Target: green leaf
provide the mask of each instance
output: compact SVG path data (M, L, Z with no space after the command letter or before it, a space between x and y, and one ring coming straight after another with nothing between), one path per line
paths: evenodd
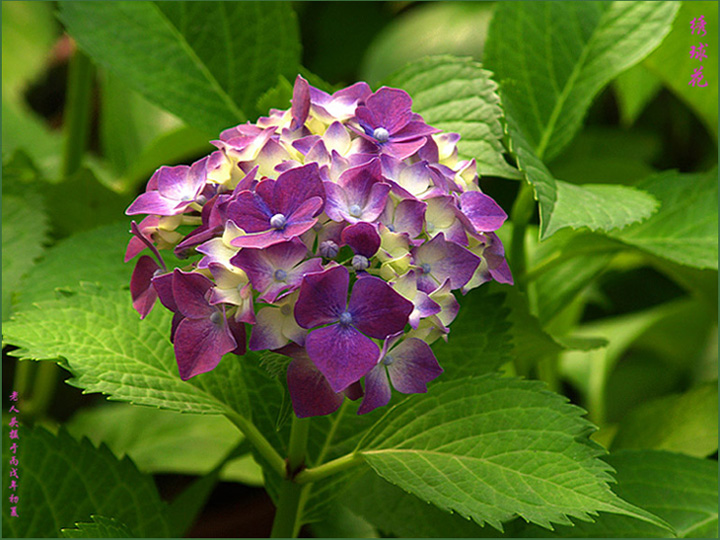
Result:
M684 538L698 537L702 538L718 537L718 463L713 460L703 460L679 454L661 451L624 451L609 455L607 460L617 471L618 486L617 491L621 497L649 511L667 521L675 530L678 536Z
M508 320L510 310L504 303L506 297L502 294L488 294L486 287L481 287L470 292L461 299L461 307L456 320L452 323L447 342L439 340L433 344L433 350L439 363L444 370L439 380L445 381L469 376L480 375L497 370L501 365L511 360L513 346L510 331L511 325Z
M362 79L373 85L377 84L392 73L408 64L424 57L447 54L457 56L470 56L481 62L488 29L494 8L494 4L483 2L434 2L418 4L409 10L404 10L391 20L372 41L368 47L360 69Z
M117 520L97 515L91 515L92 522L82 522L76 523L76 528L70 528L62 529L62 535L66 538L131 538L133 536L127 526Z
M677 2L576 2L559 4L551 2L503 3L498 5L491 24L485 54L485 64L494 72L501 89L502 101L508 115L517 121L530 147L540 159L554 157L570 141L581 126L582 120L594 97L612 79L656 48L668 33L678 9Z
M433 386L427 394L413 396L392 409L376 427L361 449L362 456L380 476L422 499L482 524L486 522L499 530L504 522L517 515L541 526L550 527L552 523L569 524L569 516L586 520L596 512L605 511L638 517L658 523L657 519L614 496L608 484L612 480L607 465L598 459L603 450L588 439L594 427L581 416L582 410L567 403L563 397L546 391L541 383L491 376L468 378Z
M128 222L117 222L88 231L80 232L62 240L45 252L42 261L28 272L14 300L13 308L17 311L25 309L37 302L56 298L56 291L61 288L67 290L78 287L81 282L97 282L106 287L123 288L128 287L134 263L122 263L125 249L130 238Z
M645 192L624 186L592 184L581 186L555 179L545 165L532 150L513 117L506 115L508 132L511 138L511 151L517 160L518 166L534 189L535 197L539 204L540 222L540 239L544 240L561 229L569 227L576 229L586 227L593 231L618 229L648 217L657 209L657 201Z
M89 392L101 392L116 400L183 412L201 414L217 414L234 413L248 418L249 408L245 387L243 383L241 362L233 355L226 356L215 370L183 382L179 376L172 346L169 340L171 314L159 305L142 321L132 307L128 291L105 289L87 284L71 296L57 300L38 302L3 326L3 341L21 347L10 354L23 359L52 360L60 358L74 376L70 383Z
M312 524L312 531L314 536L318 538L379 538L377 530L371 525L369 521L358 515L343 505L339 504L334 504L331 511L327 512L321 521Z
M88 230L98 226L115 222L124 216L124 212L132 201L133 195L126 194L122 195L103 185L89 168L82 168L76 173L59 183L46 185L43 190L44 197L55 235L59 237L67 236L75 232Z
M504 149L501 142L503 133L500 121L502 113L496 91L498 86L490 79L490 74L478 63L466 58L455 58L448 55L424 59L410 64L384 81L387 86L404 88L413 99L413 111L421 114L427 123L445 131L459 133L462 137L458 145L459 157L466 159L476 158L479 174L519 179L518 172L507 164L502 156Z
M718 26L718 2L681 2L679 13L670 33L660 46L642 64L661 78L664 84L668 87L697 114L709 131L717 141L718 105L718 50L713 45L716 41L711 39ZM706 23L706 36L700 36L697 31L693 32L691 26L691 20L702 15ZM707 83L707 87L702 88L688 84L691 80L694 70L701 67L704 76L703 83ZM701 43L707 43L711 45L705 48L706 58L701 61L690 56L691 46L697 47Z
M57 537L62 527L72 527L77 521L87 521L92 514L112 517L123 523L139 537L166 537L169 533L168 525L164 519L165 504L160 500L152 478L141 474L129 459L118 460L106 447L95 448L88 440L75 441L62 427L55 436L43 428L32 428L20 426L17 455L19 465L17 518L10 517L8 503L3 504L3 536L16 538ZM10 456L9 429L3 428L3 456ZM10 495L9 482L3 482L3 498L6 502ZM7 460L3 467L5 479L9 478Z
M180 414L176 412L121 404L110 404L88 409L81 409L65 426L76 437L86 436L95 444L105 443L117 456L128 455L141 471L149 473L168 473L203 476L207 474L235 447L243 440L236 427L222 416ZM229 463L220 474L220 479L258 486L262 485L262 472L251 456L247 455Z
M275 83L281 74L292 80L297 73L300 51L297 20L290 4L282 2L265 3L255 2L156 3L146 2L61 2L61 19L82 48L97 62L113 72L149 99L185 121L214 135L223 129L251 118L255 113L255 104L258 97Z
M611 450L626 449L649 449L668 450L702 458L714 453L718 448L718 395L717 380L697 386L684 394L674 395L644 403L629 413L621 422L617 433L612 442Z
M48 2L10 2L2 4L2 81L3 99L20 100L20 95L39 74L49 61L50 52L59 30L52 12L52 5Z
M636 65L619 75L614 82L615 95L617 96L622 124L626 127L632 126L644 110L648 103L653 100L662 88L662 81L641 63ZM673 31L664 42L669 42ZM657 50L661 50L666 45L662 44Z
M43 245L47 239L48 225L40 197L36 193L29 192L25 198L12 195L3 195L2 200L2 320L6 321L10 317L12 296L18 291L22 276L30 270L43 250ZM5 182L12 181L6 177Z
M660 210L648 220L611 234L615 238L655 255L682 264L702 269L707 268L718 270L718 212L717 208L718 188L717 168L706 173L692 174L683 174L672 171L660 173L644 180L637 185L651 194L661 202Z
M498 536L496 529L482 528L471 520L465 519L461 515L444 511L400 489L372 472L368 471L355 481L341 500L345 505L371 523L386 535L390 534L403 538L475 538L485 536Z

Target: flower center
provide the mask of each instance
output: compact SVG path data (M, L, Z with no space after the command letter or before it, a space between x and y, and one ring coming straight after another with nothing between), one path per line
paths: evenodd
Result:
M219 326L221 325L223 319L222 314L220 311L216 311L210 315L210 320L214 325Z
M391 365L395 360L393 356L389 355L385 355L382 361L383 364L387 366Z
M359 271L366 270L369 266L369 261L365 256L361 255L354 255L352 262L352 266L354 270Z
M270 220L270 226L275 229L279 230L284 228L287 222L286 218L281 212L272 216Z
M340 315L339 320L340 324L346 326L350 325L352 322L352 316L347 310Z
M275 280L278 281L285 281L287 277L287 273L284 269L279 269L275 271L274 276Z
M427 263L422 263L420 266L421 271L425 274L429 274L431 271L431 266Z
M349 214L353 217L358 218L362 215L362 210L358 204L352 204L348 209Z
M387 142L389 139L389 134L388 130L382 127L377 127L373 132L373 136L378 142L383 143Z

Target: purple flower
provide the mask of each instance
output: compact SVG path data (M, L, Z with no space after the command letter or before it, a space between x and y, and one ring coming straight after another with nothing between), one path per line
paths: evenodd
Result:
M337 410L341 405L345 396L353 400L359 399L363 394L360 384L356 382L341 392L335 392L330 386L323 374L318 370L310 359L305 349L291 344L277 352L289 356L293 359L288 367L287 374L288 389L290 394L294 412L300 418L331 414Z
M365 376L365 396L357 414L366 414L378 407L387 405L391 398L391 390L390 381L395 389L406 394L427 392L427 383L438 377L443 371L439 365L429 345L425 342L416 338L408 338L389 351L387 349L399 340L400 334L385 341L379 363Z
M264 302L273 303L281 296L299 288L304 275L308 273L322 271L322 263L320 258L315 258L304 261L307 254L307 248L301 240L296 238L291 241L273 245L264 249L256 249L244 248L230 260L231 264L245 271L255 290L261 293L258 299Z
M366 105L358 106L355 113L358 121L363 131L359 132L362 136L376 145L379 151L389 154L398 159L402 160L412 155L425 145L425 136L441 131L428 125L419 116L411 111L412 100L404 90L383 87L367 98Z
M430 241L412 250L413 262L418 269L417 285L419 290L430 293L440 286L446 279L450 280L451 289L457 289L462 287L470 280L481 261L479 257L460 245L445 240L444 234L440 233Z
M148 183L147 191L139 196L126 211L126 215L145 214L151 214L163 216L170 216L184 213L190 205L198 199L206 184L206 162L208 158L206 157L194 163L191 167L184 165L172 167L163 166L158 169Z
M176 313L173 323L174 330L173 334L174 350L181 378L185 380L202 373L210 371L216 367L225 353L233 352L241 356L245 351L245 330L244 325L227 318L223 307L210 304L208 299L214 283L201 274L175 269L172 275L171 290L167 288L168 282L166 277L156 288L163 304ZM155 278L152 283L160 281Z
M458 210L456 210L458 217L472 234L477 234L481 232L486 232L498 230L507 218L507 214L503 210L492 198L478 191L470 191L463 193L460 197L460 205Z
M295 319L301 327L312 330L307 337L305 345L311 360L327 379L334 391L339 392L366 374L377 362L380 348L369 338L381 339L403 330L414 305L398 294L384 281L376 277L364 276L355 283L349 303L347 299L349 284L349 272L346 267L337 266L320 273L307 275L302 284L298 301L295 307Z
M232 239L232 246L262 248L289 240L306 232L317 222L316 216L321 212L325 196L325 191L319 175L317 164L312 163L305 166L291 169L280 174L277 180L264 180L257 185L255 192L245 191L239 193L236 200L228 205L227 217L248 234Z
M339 183L326 182L327 202L325 210L329 218L338 222L345 220L350 223L356 223L362 221L371 222L377 219L384 209L390 189L390 185L382 181L381 168L379 160L375 159L369 163L348 169L340 175Z

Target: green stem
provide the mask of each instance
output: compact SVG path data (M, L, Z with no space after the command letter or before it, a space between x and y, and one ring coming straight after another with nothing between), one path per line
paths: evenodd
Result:
M513 227L510 249L510 260L514 278L516 283L522 291L525 289L526 275L526 266L525 235L528 224L533 214L535 206L532 186L527 183L522 183L520 190L512 208L511 215Z
M525 282L530 283L543 275L547 272L559 266L572 258L581 256L617 252L620 248L617 246L609 246L605 248L591 248L573 251L569 253L564 253L561 251L554 253L542 262L538 264L526 272L525 277Z
M272 446L252 422L236 413L229 410L226 414L227 418L232 422L255 447L258 451L265 459L273 470L282 477L286 476L286 466L285 461Z
M68 79L68 94L64 116L64 135L65 135L61 173L63 179L75 173L79 168L86 149L90 130L90 116L92 108L92 94L95 71L92 62L82 51L76 50L70 61Z
M52 361L43 361L38 366L35 374L33 390L29 401L25 403L23 414L30 418L41 418L45 417L55 391L56 383L60 373L61 368Z
M297 538L301 524L300 515L305 497L302 496L305 487L297 483L294 478L297 471L303 467L305 461L308 435L309 431L309 419L301 419L293 415L288 454L286 473L281 489L276 513L271 533L271 538Z
M305 469L298 473L295 478L295 483L303 484L315 482L342 471L356 466L361 464L365 461L360 453L351 453L313 468Z

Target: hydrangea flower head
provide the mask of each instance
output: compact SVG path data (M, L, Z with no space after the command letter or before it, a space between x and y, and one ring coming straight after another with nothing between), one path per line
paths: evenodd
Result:
M490 280L513 283L497 231L508 215L479 188L476 163L457 159L458 134L440 132L412 110L412 98L403 90L385 87L374 92L362 82L329 95L297 77L290 108L224 131L214 143L218 150L188 166L160 167L126 213L148 215L137 226L134 221L126 261L149 249L153 256L140 255L131 282L133 305L144 318L158 300L174 314L171 333L180 376L185 379L213 370L227 353L268 350L291 357L286 378L295 413L300 417L330 414L347 398L363 400L357 413L364 414L389 403L393 392L420 393L443 372L430 347L435 339L446 338L459 307L454 291L463 293ZM188 263L180 269L167 270L158 249L171 249Z

